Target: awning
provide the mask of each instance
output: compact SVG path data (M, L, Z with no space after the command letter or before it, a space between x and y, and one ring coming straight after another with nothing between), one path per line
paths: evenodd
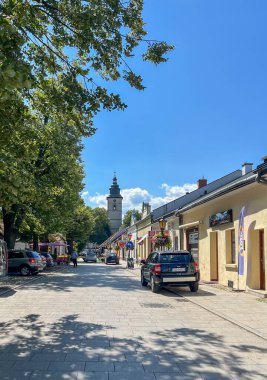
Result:
M179 226L179 229L182 229L195 226L200 224L203 222L199 221L194 221L196 222L193 222L185 224Z
M138 244L142 243L144 240L145 239L148 237L148 234L145 234L138 242Z
M107 239L100 245L99 244L99 248L100 248L109 244L110 244L114 242L118 239L125 233L127 232L127 228L122 230L121 230L117 232L116 232Z

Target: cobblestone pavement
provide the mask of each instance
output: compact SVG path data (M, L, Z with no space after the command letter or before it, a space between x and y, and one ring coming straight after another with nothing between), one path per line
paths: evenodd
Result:
M220 309L222 293L226 295L230 293L204 286L194 297L188 290L178 290L182 297L165 289L159 294L153 294L149 288L141 288L136 271L129 271L122 266L107 266L103 264L88 264L80 263L77 268L69 267L50 276L40 276L36 280L12 292L6 293L0 297L0 380L36 379L67 380L173 380L266 379L267 367L267 340L262 338L207 310L209 308ZM247 312L250 319L253 313L253 305L260 305L263 309L255 309L254 318L259 324L267 319L267 305L259 303L253 298L248 298L248 308L243 307L240 313ZM234 312L235 306L233 300L229 298L229 308L225 307L224 312L230 308ZM238 302L236 302L236 312L238 312Z
M13 291L17 288L21 286L25 285L39 279L39 277L46 277L54 274L55 272L62 271L65 269L65 265L63 265L57 266L57 265L53 267L46 267L44 271L38 273L38 278L34 275L30 276L23 276L17 273L11 274L7 275L9 276L0 277L0 296L7 292L8 291Z

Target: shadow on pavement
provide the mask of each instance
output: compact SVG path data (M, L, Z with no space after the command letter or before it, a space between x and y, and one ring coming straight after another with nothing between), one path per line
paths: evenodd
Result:
M7 298L12 296L17 292L11 287L7 286L3 286L1 287L0 285L0 298Z
M171 380L176 379L175 375L184 375L191 374L191 379L229 379L233 378L252 379L265 375L264 369L253 367L253 370L246 367L247 361L246 352L258 354L266 354L266 349L259 346L226 344L222 336L199 329L184 328L166 329L160 331L156 328L148 334L134 337L115 337L111 335L117 328L100 324L80 322L75 314L66 316L53 323L45 323L38 314L30 314L20 319L14 319L0 325L2 333L0 339L0 364L1 380L12 380L20 378L41 379L82 379L85 371L95 379L158 379ZM121 377L113 377L115 371L121 373Z

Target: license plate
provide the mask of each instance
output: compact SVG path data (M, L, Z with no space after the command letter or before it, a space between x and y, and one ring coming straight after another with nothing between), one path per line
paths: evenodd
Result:
M172 271L175 272L185 272L185 268L173 268Z

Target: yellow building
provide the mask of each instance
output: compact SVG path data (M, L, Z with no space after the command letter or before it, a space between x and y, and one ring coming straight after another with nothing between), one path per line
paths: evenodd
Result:
M137 254L137 260L146 259L151 252L152 247L151 242L149 235L149 231L151 231L151 207L148 203L143 203L142 208L142 219L135 224L136 228L136 235L139 239L137 242L136 246Z
M198 261L202 280L207 281L216 281L220 284L238 289L247 290L251 289L265 291L267 282L267 215L267 182L264 178L267 174L267 162L266 157L264 163L252 172L252 164L245 164L244 172L241 177L185 206L176 212L179 223L181 249L189 249ZM244 206L244 238L240 240L239 235L240 224L239 220L240 212ZM238 263L239 244L243 245L243 254L244 272L240 274L242 268Z

